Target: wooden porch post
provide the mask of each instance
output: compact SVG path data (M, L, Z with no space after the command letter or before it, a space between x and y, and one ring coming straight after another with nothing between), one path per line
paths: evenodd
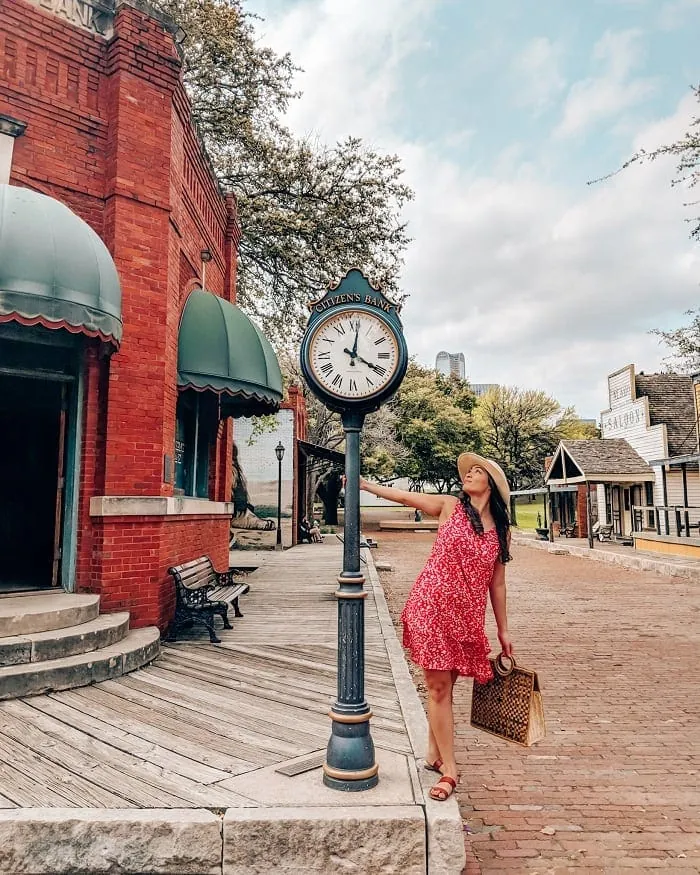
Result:
M594 543L592 529L592 513L591 502L590 483L586 481L586 506L587 526L588 544L590 549L593 549Z
M662 481L662 493L664 509L665 527L664 534L670 534L670 529L668 509L668 496L667 487L666 468L664 464L661 465Z

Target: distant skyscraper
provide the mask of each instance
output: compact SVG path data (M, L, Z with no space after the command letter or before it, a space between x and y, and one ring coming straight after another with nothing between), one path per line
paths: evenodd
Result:
M466 375L465 362L465 358L463 353L449 353L445 351L440 351L436 357L435 367L437 371L446 376L451 376L464 380Z

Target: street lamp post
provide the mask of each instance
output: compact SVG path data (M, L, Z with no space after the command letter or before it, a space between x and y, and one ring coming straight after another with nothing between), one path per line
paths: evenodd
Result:
M281 524L281 495L282 473L282 462L285 452L285 448L280 440L275 448L275 452L278 462L278 483L277 506L277 522L276 545L276 549L282 549Z

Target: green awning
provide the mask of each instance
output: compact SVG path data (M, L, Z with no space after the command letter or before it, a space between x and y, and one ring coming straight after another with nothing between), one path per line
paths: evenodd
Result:
M30 190L2 184L0 188L0 322L15 321L25 325L39 325L53 329L61 328L101 339L117 347L122 338L121 289L117 272L109 251L91 227L61 202Z
M178 346L178 388L214 392L220 396L222 416L255 416L276 412L282 399L282 377L276 355L270 344L250 319L235 305L207 291L195 290L188 296L180 323Z

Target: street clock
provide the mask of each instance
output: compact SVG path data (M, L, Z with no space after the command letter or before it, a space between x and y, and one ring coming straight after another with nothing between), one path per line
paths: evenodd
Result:
M301 367L308 386L326 406L341 413L347 410L370 412L379 408L398 388L404 376L408 360L407 350L397 306L372 285L359 270L353 269L320 299L310 304L311 314L301 346Z
M360 561L360 516L359 505L360 437L365 415L376 410L396 392L406 372L408 357L398 306L387 298L358 269L353 269L321 298L309 305L311 313L300 350L301 368L308 386L326 407L341 414L345 440L345 470L346 478L344 512L343 567L335 594L338 600L338 696L330 711L332 728L323 769L324 785L343 791L366 790L377 785L379 777L370 730L371 711L364 695L364 577Z

